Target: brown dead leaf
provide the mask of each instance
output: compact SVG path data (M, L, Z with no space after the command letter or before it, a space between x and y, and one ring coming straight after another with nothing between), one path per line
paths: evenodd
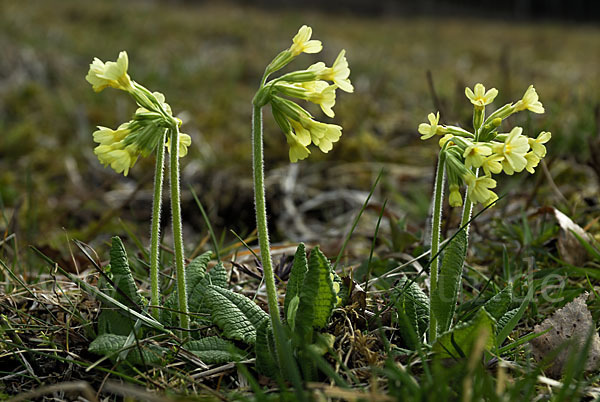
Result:
M592 238L584 229L574 222L566 215L554 207L545 207L539 210L545 213L551 213L556 219L560 229L557 246L561 258L570 265L581 266L590 259L587 252L572 232L574 232L585 240L592 242Z
M541 333L549 329L545 334L531 340L532 352L535 359L540 363L546 356L570 341L554 359L546 371L547 375L553 378L559 378L569 358L573 353L581 349L585 343L588 335L593 330L592 339L585 367L586 372L598 368L600 361L600 338L595 330L595 326L590 312L586 304L588 293L586 292L554 313L551 317L547 318L539 325L535 326L534 333Z

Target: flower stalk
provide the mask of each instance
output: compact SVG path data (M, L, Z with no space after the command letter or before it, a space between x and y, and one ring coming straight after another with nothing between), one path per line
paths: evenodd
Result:
M152 212L151 231L150 262L151 301L151 314L155 319L159 319L160 292L159 285L159 265L160 221L162 202L162 192L164 177L164 162L165 146L157 147L156 155L153 202ZM163 137L159 143L165 143L166 129Z
M445 163L445 152L443 148L439 154L435 182L433 200L434 198L432 223L431 244L430 282L430 291L433 295L437 288L439 252L439 248L441 227L441 221L442 205L444 189ZM437 337L437 320L431 309L430 312L430 318L429 339L434 341Z
M170 130L170 139L171 143L170 156L170 181L172 220L172 226L174 242L174 247L176 274L177 292L179 307L180 326L185 330L189 330L190 326L189 321L188 307L185 275L182 224L181 208L180 201L180 174L179 157L180 139L178 126L175 124Z

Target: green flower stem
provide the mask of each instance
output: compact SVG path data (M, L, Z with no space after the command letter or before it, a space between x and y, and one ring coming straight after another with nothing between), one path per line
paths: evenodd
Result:
M177 292L179 304L180 318L180 326L185 330L189 330L190 326L189 324L188 309L184 263L184 258L181 209L180 202L180 182L179 159L179 130L176 123L170 130L171 137L170 158L170 181L173 235L174 239L174 249L176 270Z
M460 227L466 226L465 227L465 232L467 240L468 240L469 228L470 227L469 222L471 218L473 203L469 200L468 195L465 195L465 201L463 209L461 222ZM478 177L478 170L476 170L472 173L474 173L475 177Z
M154 189L151 228L150 266L151 294L151 304L153 307L151 310L152 317L159 320L159 299L160 295L159 282L159 247L160 225L160 217L162 202L162 192L164 173L164 147L166 129L158 143L156 154L156 161L154 183Z
M432 258L430 265L430 297L436 292L438 275L438 259L437 255L439 251L442 205L444 186L445 162L445 146L439 154L434 191L434 200L432 224L431 245L431 254ZM429 343L432 344L437 337L437 319L430 308L429 335Z
M274 328L276 327L275 323L280 323L280 319L274 275L271 256L267 223L264 181L263 142L262 133L262 111L260 106L253 105L253 127L252 131L253 151L253 172L254 182L255 204L257 224L257 229L261 258L266 286L269 311ZM277 343L277 336L275 340Z

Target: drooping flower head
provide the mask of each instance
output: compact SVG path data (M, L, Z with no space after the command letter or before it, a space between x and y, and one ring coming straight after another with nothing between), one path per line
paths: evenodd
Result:
M129 92L133 89L131 79L127 73L128 65L128 57L126 51L121 51L116 62L109 61L105 63L96 57L91 64L86 79L92 85L94 92L99 92L107 87L111 87Z
M172 115L171 107L167 104L164 95L158 92L152 92L132 80L127 73L128 63L127 52L121 51L116 62L109 61L105 63L96 58L92 62L86 79L97 93L107 87L111 87L127 91L134 99L138 106L132 120L119 126L117 130L100 126L93 134L94 141L99 144L94 151L101 163L112 168L118 173L128 174L130 168L133 167L139 156L148 156L159 146L166 146L170 149L170 138L164 143L166 129L178 128L182 121ZM191 142L190 135L179 133L179 157L187 155L187 149Z
M336 92L337 88L352 93L354 89L349 79L350 71L345 54L345 50L341 50L332 66L328 67L322 62L317 62L306 69L290 72L262 84L253 101L255 107L261 107L270 103L274 118L282 131L290 148L289 153L292 162L304 159L310 154L309 146L314 145L326 154L340 138L342 133L342 126L320 122L310 113L290 98L294 98L310 102L318 105L326 116L333 118L336 114L333 110L336 103ZM318 53L322 48L321 41L311 40L312 29L304 24L293 38L293 43L290 48L279 53L267 67L263 81L269 76L285 66L301 53Z

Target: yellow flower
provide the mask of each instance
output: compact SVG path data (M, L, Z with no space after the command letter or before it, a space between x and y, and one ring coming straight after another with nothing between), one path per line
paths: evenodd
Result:
M188 152L188 148L191 144L191 138L188 134L180 133L179 134L179 152L178 156L181 158L186 156ZM169 152L171 152L170 136L168 136L168 138L165 144L165 146L167 146Z
M463 178L468 187L467 191L469 200L474 203L478 202L487 205L498 198L496 194L488 189L496 187L496 180L486 176L476 177L472 174L466 174Z
M492 151L488 146L481 143L476 143L468 146L465 150L463 156L465 159L465 166L468 168L474 167L478 168L482 166L486 156L492 155Z
M465 94L467 97L476 108L483 109L487 105L493 102L498 93L498 90L494 88L490 89L486 93L485 88L482 84L479 83L474 86L474 91L467 87L465 89Z
M293 43L289 50L294 57L302 53L319 53L322 49L322 45L321 41L317 40L310 40L312 33L312 28L307 26L308 25L303 25L293 39Z
M133 145L124 146L123 141L109 145L100 145L93 150L102 164L106 166L110 165L112 169L119 173L123 173L126 177L130 168L133 167L139 155L137 148Z
M498 174L502 171L502 166L501 162L503 161L504 157L501 155L496 154L492 154L484 159L481 166L484 171L486 176L491 176L491 173Z
M525 158L527 162L527 164L525 168L529 173L534 174L535 172L534 168L537 167L541 159L538 156L535 152L530 152L525 155Z
M94 59L90 66L86 79L92 85L95 92L99 92L107 87L111 87L127 91L132 91L133 87L129 75L127 74L128 62L128 57L126 51L121 51L116 62L109 61L105 63L97 58Z
M438 131L438 125L440 116L438 111L437 115L432 113L428 114L429 124L425 123L421 123L418 128L418 132L422 135L420 140L425 140L430 138L434 136Z
M463 202L462 197L460 193L460 188L458 184L451 184L449 187L449 205L452 207L458 207L463 205Z
M93 133L93 137L94 141L102 145L110 145L117 142L122 141L131 131L129 128L129 123L124 123L119 126L117 130L113 130L106 127L98 126L98 130Z
M539 100L539 97L533 85L530 85L523 96L523 98L515 103L514 107L516 112L526 110L528 110L534 113L541 114L545 112L544 108L542 104Z
M312 90L307 93L307 99L311 102L319 105L324 113L329 117L333 118L335 114L332 109L335 104L336 97L336 93L337 85L329 85L324 81L314 81Z
M442 148L446 143L447 142L453 138L455 136L452 134L445 134L444 136L440 138L439 143L440 148ZM450 142L447 146L451 146L455 143L451 141Z
M523 131L521 127L514 127L503 144L497 144L493 146L495 153L501 154L504 158L502 161L502 165L505 173L511 175L515 172L520 172L526 167L527 163L525 155L529 150L530 148L527 137L521 135L522 131Z
M293 129L296 134L298 140L302 145L307 146L311 144L311 135L310 131L306 129L298 122L292 119L288 119Z
M541 144L548 142L551 138L551 133L549 132L542 131L536 139L528 138L528 142L532 150L539 158L543 158L545 156L547 151L545 146Z
M300 142L297 136L290 132L291 133L284 133L286 137L289 147L289 157L291 162L294 163L300 160L307 158L310 153L307 147Z
M349 78L350 72L347 60L345 56L345 50L341 50L333 64L329 69L322 61L311 65L308 70L316 73L318 78L334 82L340 89L351 94L354 90Z
M337 125L324 123L313 120L309 118L301 118L300 123L305 130L309 131L312 143L320 148L320 150L325 153L329 152L333 148L333 143L338 142L342 134L342 127Z

